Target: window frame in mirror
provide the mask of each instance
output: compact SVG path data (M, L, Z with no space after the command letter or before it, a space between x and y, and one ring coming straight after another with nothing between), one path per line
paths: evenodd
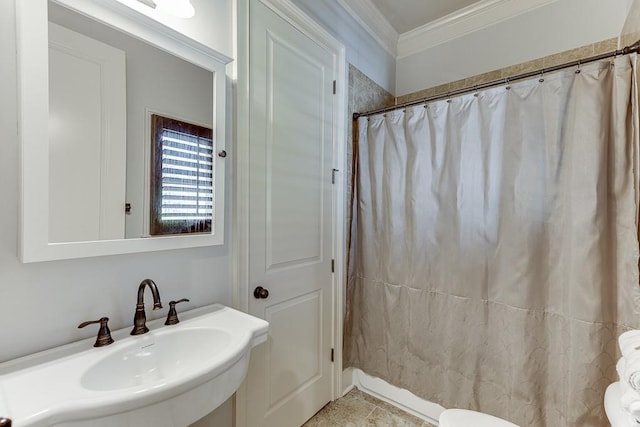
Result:
M210 246L224 244L224 234L225 158L214 156L215 190L214 222L211 233L97 241L49 243L48 211L49 207L49 143L48 130L49 108L48 71L48 0L16 0L19 134L20 146L20 219L19 258L25 263L175 249ZM230 58L194 40L115 0L51 0L55 3L116 29L207 70L213 73L213 121L215 152L225 150L226 76L225 70Z
M197 213L203 204L207 209L209 201L215 210L215 202L214 197L213 188L209 186L200 189L203 182L207 183L215 172L207 159L216 155L207 146L213 142L212 134L213 130L206 126L185 121L167 115L151 114L151 153L150 200L148 212L149 227L149 235L156 236L199 232L196 230L206 228L208 233L215 220L213 213L208 214ZM183 201L186 196L194 205L179 206L180 209L195 209L197 212L189 211L186 215L196 216L189 218L163 218L169 214L164 209L175 207L165 199L171 199L176 196ZM186 138L197 143L180 150L176 150L175 145L167 148L164 138L166 130L181 138L181 143L185 144ZM176 170L171 163L177 160L181 163L190 159L192 163L188 170ZM166 185L173 186L172 190L177 193L166 193L162 190ZM195 185L196 189L186 190L184 180L188 180L187 185ZM199 142L203 140L208 143L204 149ZM174 150L173 154L165 156L167 150ZM175 158L181 155L180 151L186 153L186 157ZM170 163L166 166L173 169L165 170L165 161ZM165 181L179 179L179 183ZM166 172L173 175L170 177L166 176ZM196 155L197 159L190 157ZM179 173L179 177L174 176Z

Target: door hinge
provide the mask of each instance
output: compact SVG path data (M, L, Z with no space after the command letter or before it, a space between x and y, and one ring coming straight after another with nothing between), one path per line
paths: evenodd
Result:
M331 262L331 272L334 273L335 271L335 259L332 259Z
M333 82L333 94L335 95L337 92L337 83L335 79Z
M334 362L334 352L335 354L333 347L331 350L331 362Z
M332 184L335 184L336 174L336 173L340 171L339 170L334 168L333 170L332 168L332 176L331 180Z

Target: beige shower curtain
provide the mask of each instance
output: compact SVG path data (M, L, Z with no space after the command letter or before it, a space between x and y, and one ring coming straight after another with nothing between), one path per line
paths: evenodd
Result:
M499 416L523 426L604 426L603 392L615 376L616 336L626 328L640 325L638 310L637 167L636 55L631 55L567 70L539 78L431 104L359 119L359 146L352 277L349 287L346 338L346 366L353 366L446 407L470 408Z

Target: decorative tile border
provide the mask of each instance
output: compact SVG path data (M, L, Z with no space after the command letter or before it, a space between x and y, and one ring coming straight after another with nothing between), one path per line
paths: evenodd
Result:
M612 38L607 40L537 59L481 74L408 94L396 98L396 104L399 104L442 94L460 89L469 88L492 81L511 77L524 73L550 67L564 63L612 51L617 49L618 38Z

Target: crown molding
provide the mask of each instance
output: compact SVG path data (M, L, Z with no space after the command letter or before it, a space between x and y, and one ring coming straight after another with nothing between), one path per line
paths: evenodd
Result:
M398 39L397 54L398 59L420 52L476 31L480 30L543 6L550 4L559 0L481 0L471 5L408 32L401 34ZM358 0L364 3L368 0Z
M380 11L372 4L370 0L336 0L349 14L353 18L395 59L397 55L399 35Z

